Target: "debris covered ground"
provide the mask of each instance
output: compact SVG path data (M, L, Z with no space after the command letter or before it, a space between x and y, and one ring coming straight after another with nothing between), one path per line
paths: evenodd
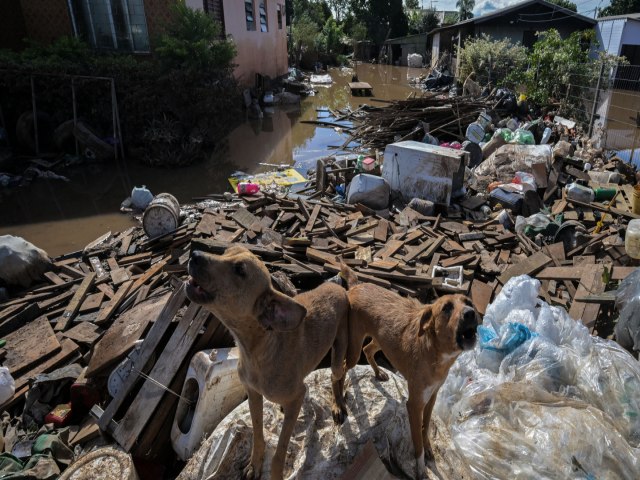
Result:
M360 279L427 302L444 293L467 293L483 316L510 280L525 274L540 282L539 294L546 304L563 308L593 334L606 338L614 338L616 286L635 271L636 261L625 246L635 234L628 222L640 218L634 168L597 147L597 134L590 138L572 121L550 112L532 120L512 111L508 91L482 98L430 96L335 113L354 122L344 147L354 141L372 154L320 159L308 185L292 194L263 188L257 195L208 195L182 206L178 226L151 239L142 227L106 234L82 250L53 259L51 268L30 287L10 287L0 308L0 336L6 341L0 353L15 385L4 403L4 456L12 455L8 473L28 470L41 462L48 474L36 478L55 478L75 457L99 445L115 445L132 455L139 478L175 478L184 464L175 458L170 439L178 403L194 401L182 390L192 356L203 349L233 347L233 342L223 325L205 310L187 301L182 286L191 250L221 253L231 244L241 243L265 262L278 289L288 294L311 288L338 274L341 261L350 266ZM439 167L429 172L409 172L405 184L397 184L390 165L402 165L402 151L423 152ZM638 371L628 370L628 386L635 388ZM418 180L429 181L419 197L413 188ZM637 450L638 439L634 429L626 440ZM629 403L629 415L638 414L635 404ZM434 184L444 185L436 199ZM633 351L633 340L621 345ZM485 123L475 120L484 113Z

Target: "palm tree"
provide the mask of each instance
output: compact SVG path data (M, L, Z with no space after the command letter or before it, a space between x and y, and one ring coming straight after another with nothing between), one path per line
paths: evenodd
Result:
M459 11L459 22L473 17L472 11L475 6L475 0L456 0L456 6Z

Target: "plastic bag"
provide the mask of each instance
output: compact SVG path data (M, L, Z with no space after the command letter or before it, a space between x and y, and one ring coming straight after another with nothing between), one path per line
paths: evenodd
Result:
M508 143L513 143L521 145L535 145L535 140L533 134L529 131L524 129L518 128L515 132L512 139Z
M487 310L481 332L493 331L504 348L488 349L480 342L475 349L460 355L439 392L434 411L436 418L444 423L458 454L473 472L473 478L562 479L640 479L640 364L616 343L592 336L583 324L570 318L564 309L551 306L538 299L540 282L525 276L510 279ZM526 338L524 326L532 335Z
M3 366L4 367L0 367L0 405L12 398L15 392L15 382L8 368Z
M522 234L525 232L526 227L530 227L536 231L542 231L551 223L551 219L544 214L540 213L537 213L526 218L519 215L516 219L515 229L517 233Z
M640 312L640 269L636 269L621 282L618 288L616 296L616 308L619 313L619 318L614 330L618 343L624 347L630 350L640 351L640 315L636 312Z

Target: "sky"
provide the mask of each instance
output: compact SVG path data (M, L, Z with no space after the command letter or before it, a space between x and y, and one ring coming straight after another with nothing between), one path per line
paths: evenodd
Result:
M494 10L506 7L520 2L523 0L476 0L474 15L479 16L483 14L489 13ZM594 17L594 10L597 8L603 8L609 4L611 0L572 0L577 4L578 12L586 16ZM456 5L456 0L434 0L433 5L437 11L443 10L452 11L457 10ZM420 0L426 9L432 4L431 0Z

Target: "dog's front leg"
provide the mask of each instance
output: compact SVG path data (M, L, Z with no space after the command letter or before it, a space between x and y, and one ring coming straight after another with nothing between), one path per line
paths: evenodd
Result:
M429 428L432 411L433 410L438 392L437 388L431 395L429 400L424 408L422 429L423 435L423 444L425 452L425 459L428 461L434 460L434 457L429 438Z
M263 399L262 395L247 386L247 390L253 433L253 441L251 459L249 464L245 469L243 473L243 478L247 480L257 480L261 475L262 467L264 456L265 446L263 430Z
M307 388L303 386L302 391L295 396L290 402L282 405L284 412L284 420L277 446L272 462L271 469L271 480L282 480L285 460L290 439L302 405Z
M424 402L420 394L414 395L410 392L407 404L408 415L412 440L415 454L415 479L419 480L424 478L426 465L425 465L423 444L422 427L422 421L424 405Z

